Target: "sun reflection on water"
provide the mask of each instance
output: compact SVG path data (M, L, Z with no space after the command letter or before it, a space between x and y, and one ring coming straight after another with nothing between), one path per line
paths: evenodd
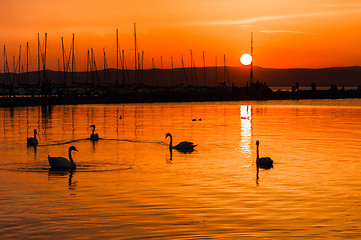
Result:
M241 127L240 125L241 133L241 137L239 145L240 150L248 159L251 155L252 135L252 106L248 105L242 105L244 106L240 106L240 119Z

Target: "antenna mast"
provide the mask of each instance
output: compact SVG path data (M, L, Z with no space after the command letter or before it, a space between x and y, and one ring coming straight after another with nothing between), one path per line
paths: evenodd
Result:
M203 58L204 72L204 87L206 87L206 70L205 57L205 53L203 50Z
M134 42L135 46L134 53L135 54L134 57L135 55L134 60L135 61L134 68L135 68L134 71L135 84L137 84L137 50L136 35L136 23L134 23Z
M215 86L216 88L218 84L217 73L218 75L217 70L217 56L215 56Z
M250 69L250 86L253 85L253 32L251 32L251 55L252 59Z
M29 86L29 74L28 70L29 64L28 60L29 52L29 44L27 41L27 58L26 65L27 63L26 71L26 75L27 83Z
M119 75L118 70L118 60L119 56L118 58L119 53L119 49L117 48L119 48L118 43L118 29L116 29L116 60L117 58L116 63L116 86L118 87L119 82L117 81L119 81L118 78L118 73Z
M173 85L171 85L173 88L174 84L174 72L173 59L173 55L171 58L171 65L172 69L171 74L172 78L170 79L172 79L171 84Z
M75 49L74 51L75 41L74 34L73 32L72 45L72 86L74 83L74 79L75 63Z

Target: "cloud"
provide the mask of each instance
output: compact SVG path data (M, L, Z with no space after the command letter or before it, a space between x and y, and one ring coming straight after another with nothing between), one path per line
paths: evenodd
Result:
M289 14L272 16L264 16L245 19L240 20L220 21L211 22L195 23L195 25L246 25L260 22L276 20L288 19L295 18L301 18L314 17L325 16L340 15L357 13L361 13L361 5L359 8L347 10L331 11L314 12L310 13Z
M301 31L285 30L261 30L258 32L265 33L288 33L303 34L313 34L315 33L310 33Z
M307 8L361 8L361 3L334 3L332 4L313 4L310 6L305 7Z

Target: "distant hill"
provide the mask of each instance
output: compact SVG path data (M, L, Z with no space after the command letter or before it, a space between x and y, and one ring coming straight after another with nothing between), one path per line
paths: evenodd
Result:
M323 87L327 87L333 84L338 86L342 86L349 87L361 85L361 67L357 66L350 67L336 67L316 69L294 68L296 69L277 69L257 67L254 70L255 79L259 79L259 81L266 82L269 86L276 87L286 87L294 85L297 81L303 87L307 87L311 85L311 83L316 83L317 86Z
M226 82L226 86L245 86L249 80L249 67L244 66L240 67L227 67L225 70L223 66L218 68L212 67L190 69L192 68L158 69L148 69L141 71L127 70L123 71L114 69L100 70L92 72L77 72L73 74L55 71L47 70L44 79L44 72L29 72L29 74L23 73L19 75L11 73L9 74L0 73L0 85L13 85L17 86L26 84L35 85L46 79L52 84L71 86L75 83L80 84L85 84L97 86L102 85L106 86L115 85L118 75L118 84L134 85L133 83L157 86L173 86L183 84L183 86L203 86L205 85L213 87L218 85L222 82ZM266 82L271 87L291 87L298 81L301 87L309 87L313 82L319 87L328 87L332 84L338 86L353 87L361 85L361 67L357 66L349 67L338 67L315 69L298 68L290 69L284 69L264 68L256 66L254 69L254 81Z

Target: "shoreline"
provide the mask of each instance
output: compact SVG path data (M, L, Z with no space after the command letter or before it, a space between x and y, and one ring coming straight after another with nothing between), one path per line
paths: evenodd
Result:
M237 101L260 100L289 100L312 99L334 99L361 98L361 90L339 90L335 89L329 90L309 90L287 91L277 90L279 91L273 91L268 88L261 88L247 87L237 88L165 88L151 89L135 88L130 90L124 91L124 89L115 89L99 92L100 94L81 94L75 91L71 94L53 95L24 95L0 96L0 107L17 107L30 106L55 105L99 104L135 103L175 102L193 102L216 101Z

